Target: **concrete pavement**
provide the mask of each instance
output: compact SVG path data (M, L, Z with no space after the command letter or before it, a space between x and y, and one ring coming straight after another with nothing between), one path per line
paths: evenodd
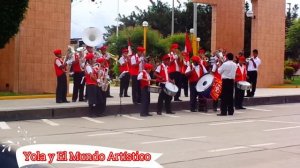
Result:
M142 151L158 153L163 153L158 162L167 168L193 168L197 167L214 168L222 167L227 168L239 167L248 168L295 168L299 166L300 162L300 103L286 104L255 106L248 107L248 110L238 110L234 116L219 117L212 113L192 113L184 110L176 111L176 114L171 116L167 115L142 118L137 114L118 116L110 116L99 118L74 118L4 122L0 122L0 137L1 141L5 141L10 140L14 142L21 141L23 136L17 132L20 128L28 132L28 137L34 137L38 144L74 144L93 145ZM83 165L54 165L54 167L61 168L90 168L93 166Z

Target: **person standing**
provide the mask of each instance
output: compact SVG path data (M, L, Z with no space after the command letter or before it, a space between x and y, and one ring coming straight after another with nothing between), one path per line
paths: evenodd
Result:
M165 87L166 82L173 82L173 81L169 76L168 70L170 62L170 57L169 55L165 55L162 59L163 62L158 66L157 67L154 73L154 75L159 83L160 88L161 86L161 91L159 94L157 108L157 113L158 115L162 115L163 103L165 103L165 107L167 115L168 114L174 114L176 113L172 112L171 105L172 96L167 95L163 90Z
M142 69L140 69L141 63L142 63L140 57L144 53L145 49L142 47L137 47L137 54L132 55L130 61L130 73L132 81L132 99L134 104L141 103L141 90L139 86L140 86L139 81L138 82L137 77L139 73Z
M150 92L149 90L151 78L149 73L150 73L153 68L152 64L147 63L145 64L144 65L144 70L141 71L143 72L140 72L137 78L140 82L141 94L141 107L140 116L144 117L148 116L152 116L153 115L149 114L150 96Z
M55 58L54 63L54 68L56 73L57 79L56 96L56 103L69 103L69 101L67 101L67 84L66 69L67 63L64 63L62 59L62 53L61 49L57 49L55 50L54 51Z
M107 71L108 74L110 74L110 60L111 56L107 51L108 46L102 45L104 46L100 47L100 51L101 53L100 58L104 58L105 62L104 60L104 67ZM109 98L113 98L113 97L110 93L110 85L108 85L108 88L106 92L106 97Z
M236 110L243 109L247 109L243 107L243 103L245 92L245 91L240 89L237 87L237 83L241 81L246 81L247 77L247 72L245 62L245 57L243 56L239 56L238 59L238 66L236 71L235 84L235 108Z
M191 59L193 64L188 67L185 73L189 80L190 88L190 111L192 112L196 112L197 97L199 100L198 111L202 110L203 109L207 109L206 104L203 103L201 99L204 99L201 97L200 99L200 96L196 89L197 82L199 81L199 80L207 71L203 65L201 63L200 57L198 56L193 56ZM206 100L204 101L206 102Z
M247 96L245 97L254 97L256 89L258 69L261 63L261 59L258 56L258 50L256 49L254 49L252 53L253 53L253 56L251 57L247 67L248 73L247 71L248 77L248 82L252 85L251 92L249 89L247 92Z
M222 80L221 76L218 72L219 64L220 64L219 59L217 56L215 57L213 62L214 62L212 66L212 70L211 71L214 76L215 80L216 82L216 80L220 81ZM217 96L215 100L213 100L213 111L217 112L219 99Z
M181 91L182 83L181 78L180 67L179 63L181 58L179 58L180 51L179 50L179 45L175 43L171 45L170 50L169 56L170 58L170 64L168 70L170 75L170 79L174 80L175 81L175 85L178 87L178 91L176 95L174 97L174 101L183 101L179 99Z
M128 55L128 49L124 48L122 51L122 55L119 60L119 64L120 64L119 68L120 72L120 91L119 96L122 97L131 97L128 94L128 90L130 79L129 69L129 65L130 59Z
M97 111L99 108L101 99L101 95L100 90L98 87L97 82L98 76L98 72L97 72L99 67L94 67L94 54L92 53L88 53L85 57L86 61L85 70L85 75L86 89L88 100L89 110L89 114L93 116L93 115L97 115Z
M181 74L182 78L181 76L182 81L182 85L184 92L185 97L188 97L188 79L186 75L185 74L187 67L191 66L190 65L190 57L188 53L186 52L182 52L183 59L182 61L181 72L182 76Z
M233 102L234 82L234 78L235 80L237 66L236 63L233 62L234 57L232 53L228 53L226 56L227 60L218 68L218 71L221 76L222 80L222 84L221 103L221 113L217 115L220 116L233 115L234 113Z
M82 68L83 65L80 65L81 63L79 55L77 53L74 55L75 59L75 60L72 65L74 74L73 77L74 84L73 89L72 102L76 102L78 98L78 93L79 95L79 101L84 101L84 87L85 85L83 81L82 83L82 80L84 76L84 70Z

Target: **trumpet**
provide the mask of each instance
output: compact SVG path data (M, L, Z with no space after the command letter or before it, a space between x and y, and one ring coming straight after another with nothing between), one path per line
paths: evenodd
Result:
M99 80L97 82L98 87L100 87L103 92L106 92L108 88L109 84L110 86L111 81L108 76L109 75L105 74L105 71L101 70L99 70L98 73L98 78Z
M114 55L108 52L107 52L111 57L113 60L117 62L119 58L119 56L118 55Z

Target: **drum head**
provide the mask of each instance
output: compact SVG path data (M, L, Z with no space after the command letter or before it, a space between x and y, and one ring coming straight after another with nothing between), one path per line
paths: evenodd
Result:
M168 82L166 82L165 86L167 89L168 90L172 92L176 92L177 93L179 89L178 88L175 84Z
M245 81L241 81L237 83L243 86L251 86L251 84L249 82Z
M206 90L210 87L211 87L214 79L214 76L210 74L207 74L203 76L198 82L196 86L197 93L198 92L202 92Z

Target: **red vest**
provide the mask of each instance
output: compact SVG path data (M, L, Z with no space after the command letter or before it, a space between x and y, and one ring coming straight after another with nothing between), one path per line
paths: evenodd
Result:
M130 75L132 75L137 76L139 73L139 59L137 55L133 55L132 57L135 57L136 61L136 65L130 65Z
M82 70L80 66L79 59L79 55L77 54L75 54L75 63L73 65L73 71L76 73L82 72Z
M89 75L86 71L85 74L85 81L87 85L97 85L97 81L95 81L95 80L91 78L90 73ZM98 75L97 71L93 68L92 69L93 72L92 73L97 76Z
M140 80L140 86L141 88L148 87L150 85L149 81ZM147 79L147 73L144 69L142 72L143 74L142 79Z
M158 78L155 80L158 82L166 82L167 78L167 75L170 75L165 73L165 69L163 65L161 63L160 68L159 76L163 78L162 80ZM168 77L169 79L169 76Z
M120 73L124 72L125 71L129 71L129 64L127 60L124 64L119 66L119 69ZM123 56L123 58L124 58L124 57Z
M189 77L189 81L190 83L194 82L198 82L199 80L204 74L202 65L198 65L199 67L199 77L194 69L193 71L192 69L192 71Z
M105 68L109 68L109 60L107 60L107 54L109 53L104 53L106 54L102 54L103 58L105 59L105 63L104 64Z
M244 71L242 75L242 70L239 65L236 71L236 76L235 81L237 82L242 81L246 81L247 79L247 70L245 69L247 69L245 65L243 65L244 67Z
M170 53L169 55L170 57L170 61L171 61L169 66L168 67L168 71L169 73L176 72L176 65L177 61L174 57L174 55Z
M184 62L190 62L190 60L189 56L187 56L183 59L186 59L182 61L181 72L183 74L185 74L186 70L188 66L189 65L185 65Z
M63 64L63 60L62 62L61 58L56 57L54 61L54 66L56 74L57 77L62 76L60 75L64 74L64 70L60 68L56 65L56 60L58 60L62 63L60 64Z

